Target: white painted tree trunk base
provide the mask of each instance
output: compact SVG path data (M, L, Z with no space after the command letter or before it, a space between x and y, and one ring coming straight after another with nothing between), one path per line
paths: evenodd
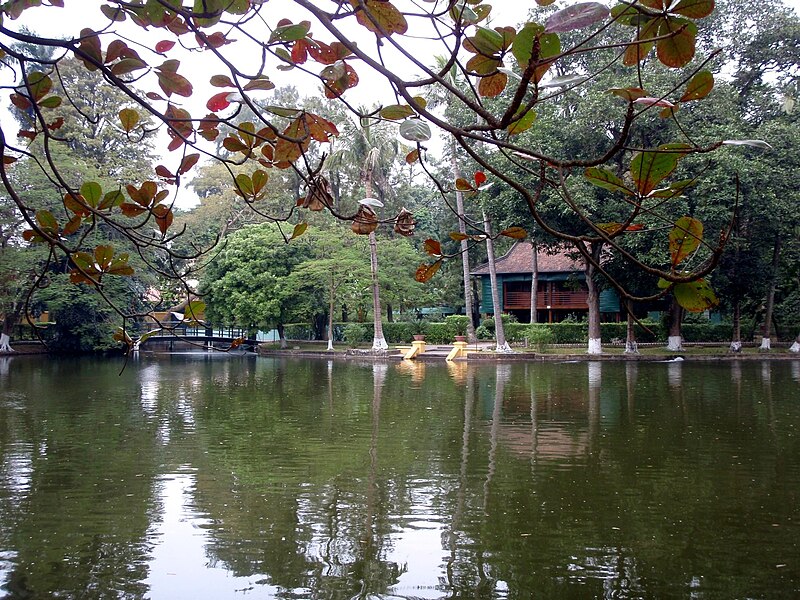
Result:
M333 343L332 339L329 339L327 345L327 350L329 351L333 351L334 349Z
M602 354L602 345L601 338L590 338L588 341L588 347L587 354Z
M800 353L800 342L796 341L795 341L789 349L790 352L796 353Z
M10 336L4 333L0 335L0 352L14 352L13 348L10 345Z
M766 336L762 338L761 344L759 350L764 352L772 350L771 349L771 338Z
M683 351L684 349L682 345L682 336L669 336L668 338L667 349L671 351Z
M633 341L626 341L625 354L639 354L637 342Z
M742 348L742 344L741 341L732 341L729 347L729 352L734 353L740 353Z
M497 353L504 353L502 354L514 353L513 349L510 346L507 342L501 345L498 344L495 349L496 354Z
M372 348L373 351L384 351L388 350L388 345L384 337L379 338L374 338Z

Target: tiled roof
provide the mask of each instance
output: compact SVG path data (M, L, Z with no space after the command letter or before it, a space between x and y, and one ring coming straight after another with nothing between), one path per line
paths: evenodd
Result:
M506 254L495 261L497 274L531 273L532 268L532 254L531 243L527 241L522 241L514 244ZM571 258L571 254L563 251L553 254L553 251L540 248L538 254L538 269L540 273L571 272L584 272L584 265L579 257ZM484 263L471 271L471 275L485 275L489 273L488 263Z

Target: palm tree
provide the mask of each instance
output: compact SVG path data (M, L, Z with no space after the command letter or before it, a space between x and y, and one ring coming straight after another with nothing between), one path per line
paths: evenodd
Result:
M473 319L472 295L471 290L468 245L468 240L463 238L460 242L460 251L462 262L462 271L464 291L465 313L469 318L467 322L467 339L471 344L477 341ZM459 189L455 191L456 204L456 211L459 231L462 235L466 233L466 226L467 222L464 209L463 194ZM430 102L431 106L442 105L449 106L453 99L452 94L440 87L436 87L435 92L431 97ZM456 143L455 138L450 136L450 155L452 175L454 181L461 177L461 174L456 153ZM458 85L457 71L454 65L446 76L449 82L454 85ZM440 56L436 56L436 66L439 71L447 64L447 58Z
M384 131L372 124L368 118L362 118L358 126L352 125L344 127L344 135L339 139L341 146L332 153L327 162L327 170L351 170L357 173L356 179L363 188L365 197L359 202L363 207L382 206L381 199L390 193L391 189L388 185L390 172L399 149L398 142ZM378 276L377 241L374 230L369 232L371 279L373 302L374 335L372 350L377 351L385 351L388 347L382 328L380 296ZM372 112L362 107L358 111L364 115Z

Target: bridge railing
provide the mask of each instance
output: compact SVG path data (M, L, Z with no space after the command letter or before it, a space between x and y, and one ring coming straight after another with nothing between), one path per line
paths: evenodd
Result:
M183 325L179 323L169 323L160 328L153 327L147 331L143 331L142 334L147 334L148 338L184 338L210 337L232 339L230 340L241 338L249 339L251 330L242 327L219 325L208 325L196 326Z

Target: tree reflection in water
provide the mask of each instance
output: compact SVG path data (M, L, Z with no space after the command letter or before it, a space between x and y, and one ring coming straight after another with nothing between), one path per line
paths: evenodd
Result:
M586 597L666 596L766 597L799 588L797 490L800 486L800 408L796 401L800 372L796 361L769 363L530 363L521 365L404 363L386 364L201 357L142 358L120 375L117 363L88 360L40 363L13 360L0 374L0 581L6 598L171 598L182 591L194 598L225 598L242 594L281 599L454 598Z

